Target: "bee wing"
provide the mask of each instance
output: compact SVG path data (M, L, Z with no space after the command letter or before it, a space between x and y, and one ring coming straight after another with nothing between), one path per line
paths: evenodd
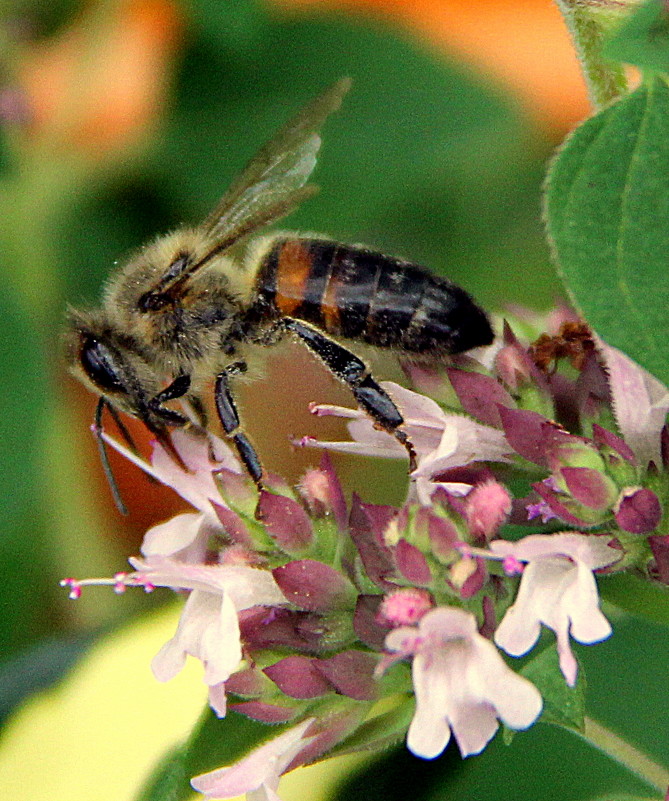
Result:
M343 97L350 88L351 79L345 78L338 81L313 100L278 132L272 140L265 145L235 181L203 224L204 230L219 245L229 246L252 230L284 216L316 189L305 185L315 166L321 139L317 132L330 114L339 108Z
M344 78L335 83L310 103L266 144L235 181L203 224L202 229L210 243L209 251L196 262L180 257L168 270L145 299L148 304L151 300L178 295L186 282L213 258L259 227L281 218L316 191L315 187L305 185L314 168L321 141L317 132L327 117L338 108L351 83L350 79Z

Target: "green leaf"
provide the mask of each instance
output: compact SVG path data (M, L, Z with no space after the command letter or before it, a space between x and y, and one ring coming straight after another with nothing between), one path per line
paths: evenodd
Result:
M267 740L275 737L293 724L282 726L270 726L249 719L234 712L229 712L225 719L218 719L211 710L207 707L198 725L187 742L167 753L139 795L136 801L181 801L190 797L194 792L190 785L190 779L198 774L231 764Z
M604 56L622 62L633 64L643 69L669 71L669 11L663 0L647 0L634 10L604 46Z
M669 306L669 270L666 263L669 250L669 89L663 80L655 78L625 98L584 123L567 141L555 160L549 175L546 202L547 225L562 277L576 305L596 331L609 343L621 349L665 383L669 385L669 339L666 335L666 319Z
M657 797L635 795L627 794L614 794L612 795L608 794L605 796L599 796L591 801L657 801Z
M53 685L69 670L93 643L93 635L85 634L66 637L51 637L36 644L0 665L0 721L4 720L7 715L18 703L37 691Z
M221 48L226 54L247 57L251 56L251 49L257 45L264 19L260 4L246 0L227 0L223 3L218 0L188 0L186 7L199 32L204 36L211 39L217 48Z
M621 573L611 576L602 576L599 580L599 588L602 599L625 611L640 615L657 623L669 624L669 587L629 573Z
M4 578L0 590L0 658L5 659L27 647L47 631L50 623L43 614L45 586L49 579L57 586L50 567L53 559L43 551L44 537L40 511L47 512L42 484L40 424L44 413L44 399L50 392L38 334L14 295L7 291L0 294L0 318L2 322L2 336L0 340L0 410L0 509L0 571ZM11 259L0 265L0 273L10 269ZM3 236L2 245L7 245Z
M373 717L363 723L355 730L353 734L335 747L332 752L332 756L367 750L378 750L396 745L404 739L415 710L414 698L407 696L396 705L388 711Z
M567 684L560 670L557 651L554 646L550 646L531 659L520 672L540 690L544 700L544 706L540 720L545 723L551 723L565 728L583 732L585 711L585 680L582 669L579 669L579 677L575 686L571 689Z

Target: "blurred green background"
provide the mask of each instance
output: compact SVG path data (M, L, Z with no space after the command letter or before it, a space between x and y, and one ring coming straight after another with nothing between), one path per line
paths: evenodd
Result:
M540 218L540 189L546 163L569 123L585 113L582 89L573 90L574 62L565 62L566 37L551 39L561 22L548 0L468 3L461 1L337 3L239 0L103 0L93 2L4 0L0 5L0 268L2 272L0 370L0 609L0 715L62 674L95 636L152 601L100 592L72 605L56 582L64 575L107 575L121 569L128 554L136 551L144 529L178 509L179 501L144 480L136 469L113 462L132 515L123 520L113 508L89 430L95 400L67 376L58 345L64 306L95 303L114 263L149 238L202 218L264 140L308 99L343 74L353 77L353 89L340 111L328 121L315 178L322 192L296 212L284 225L367 245L420 262L460 283L493 312L514 304L547 309L559 292L544 241ZM240 390L247 424L266 465L295 479L319 454L290 451L289 436L308 433L327 439L339 431L332 422L311 419L305 408L311 400L351 403L346 393L309 359L290 347L277 354L260 384ZM368 482L369 467L341 458L337 466L368 500L382 500L384 482ZM476 763L457 766L448 760L456 778ZM401 465L384 474L402 478ZM562 95L554 88L563 76Z

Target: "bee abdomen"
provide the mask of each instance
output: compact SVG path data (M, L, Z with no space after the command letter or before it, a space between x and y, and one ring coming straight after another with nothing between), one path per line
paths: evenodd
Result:
M393 347L419 354L457 353L492 341L493 336L487 316L464 290L445 279L432 274L420 266L361 248L348 246L325 240L295 239L278 240L263 260L258 279L258 301L271 316L290 317L311 323L330 335L360 340L379 347Z

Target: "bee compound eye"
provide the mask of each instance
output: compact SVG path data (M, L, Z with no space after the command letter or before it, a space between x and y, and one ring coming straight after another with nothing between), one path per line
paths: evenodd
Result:
M113 356L109 348L96 338L92 336L86 336L83 342L80 357L82 367L89 378L100 390L111 392L126 392Z

